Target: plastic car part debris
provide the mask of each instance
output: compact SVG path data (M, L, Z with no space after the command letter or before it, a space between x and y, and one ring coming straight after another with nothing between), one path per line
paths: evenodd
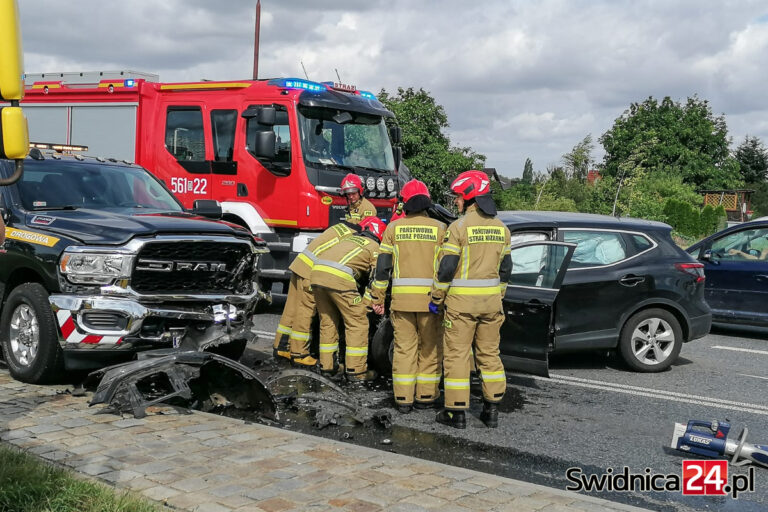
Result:
M137 418L146 417L146 408L161 403L177 408L192 409L229 415L228 411L235 410L252 412L271 420L278 420L277 404L271 392L251 369L235 361L213 353L190 351L173 353L163 350L142 353L143 359L102 369L89 375L89 382L99 378L99 384L89 405L108 404L106 412L131 413Z

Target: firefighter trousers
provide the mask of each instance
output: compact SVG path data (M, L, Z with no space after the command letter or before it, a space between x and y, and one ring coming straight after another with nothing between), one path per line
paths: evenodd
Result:
M303 279L295 274L291 274L286 302L278 325L273 345L273 348L285 353L287 358L290 352L290 337L292 329L293 320L296 316L297 305L300 300L300 293L298 282Z
M357 291L336 291L321 287L313 287L320 323L320 366L323 371L335 371L334 363L338 350L338 335L342 321L344 326L346 350L345 355L345 367L347 375L352 376L362 375L367 372L369 320L367 314L367 308L362 302L362 298Z
M312 320L315 313L315 299L311 288L309 279L298 277L296 280L296 295L295 304L291 321L291 332L289 337L290 343L290 351L292 359L300 359L310 355L311 331Z
M414 312L392 311L390 316L394 331L393 378L393 388L396 404L411 405L415 401L423 403L433 403L439 396L439 384L442 373L442 316L426 312Z
M469 408L471 353L473 348L478 371L482 380L482 390L485 401L495 403L501 401L506 389L506 375L499 355L500 329L505 318L501 311L490 313L462 313L446 308L444 319L444 344L443 351L445 405L446 409L461 410Z

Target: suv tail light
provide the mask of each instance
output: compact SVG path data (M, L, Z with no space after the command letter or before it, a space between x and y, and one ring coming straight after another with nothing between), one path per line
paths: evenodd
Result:
M700 263L675 263L675 267L677 270L690 275L696 278L697 283L705 281L704 269L704 265Z

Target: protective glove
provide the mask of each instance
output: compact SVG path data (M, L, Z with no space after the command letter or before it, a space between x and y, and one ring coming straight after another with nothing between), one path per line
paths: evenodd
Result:
M435 314L440 314L439 306L436 304L430 301L428 308L429 308L429 312Z

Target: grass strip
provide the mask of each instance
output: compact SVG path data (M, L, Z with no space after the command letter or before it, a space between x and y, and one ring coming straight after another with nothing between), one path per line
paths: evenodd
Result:
M69 471L56 467L41 460L34 456L6 446L0 446L0 512L160 512L159 507L143 499L124 492L117 492L108 486L78 478Z

